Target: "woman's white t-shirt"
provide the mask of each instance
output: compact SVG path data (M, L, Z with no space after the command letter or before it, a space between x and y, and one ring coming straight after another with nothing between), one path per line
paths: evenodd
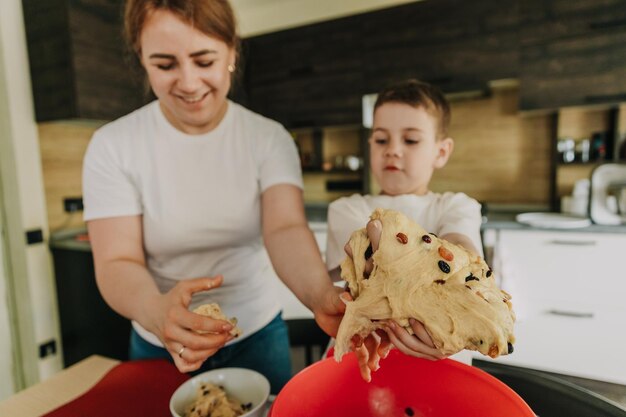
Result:
M121 216L142 215L144 248L148 269L161 292L169 291L178 281L192 278L224 275L222 287L194 295L190 308L209 302L217 302L228 317L237 317L245 338L266 325L281 309L273 294L276 276L262 242L261 211L261 193L275 184L292 184L302 188L302 176L296 146L288 132L278 123L254 113L229 100L225 117L213 131L199 135L188 135L174 128L162 114L158 101L154 101L130 114L106 125L95 132L84 159L83 176L84 221ZM133 322L135 329L147 340L156 345L162 345L157 337Z
M344 247L353 232L366 226L372 212L377 208L391 209L401 212L430 232L440 236L452 233L459 233L467 236L478 250L482 251L480 231L482 220L480 204L475 200L462 193L447 192L442 194L429 192L422 196L408 194L395 196L381 195L354 195L338 199L330 204L327 217L328 225L326 256L326 263L329 271L338 267L346 256Z

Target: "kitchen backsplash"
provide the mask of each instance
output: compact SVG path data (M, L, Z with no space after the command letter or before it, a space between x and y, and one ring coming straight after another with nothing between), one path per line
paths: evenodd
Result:
M516 88L495 89L491 97L453 102L450 134L455 140L455 151L447 166L435 174L431 185L434 191L454 190L464 192L478 200L499 205L514 204L547 204L549 199L550 157L552 138L551 116L547 115L525 115L518 112L518 92ZM82 159L91 135L103 122L56 122L39 124L39 131L49 225L51 230L82 225L82 214L69 215L63 211L63 198L81 196L81 179ZM331 201L339 196L352 193L357 191L326 191L326 181L357 181L364 174L356 172L304 172L305 200L310 203ZM326 142L322 161L332 162L335 155L351 155L360 151L362 158L367 149L360 140L361 127L325 128ZM378 190L372 180L369 185L373 193Z
M48 218L50 231L68 228L79 227L83 225L82 212L70 214L64 212L63 198L82 196L82 160L92 134L104 122L84 122L54 122L40 123L38 127Z

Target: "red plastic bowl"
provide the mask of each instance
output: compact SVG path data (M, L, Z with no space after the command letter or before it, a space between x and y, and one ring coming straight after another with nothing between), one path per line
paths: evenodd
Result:
M373 374L371 383L361 380L355 354L346 355L340 364L332 358L327 358L306 368L293 377L278 394L269 413L269 417L347 416L380 417L385 416L448 417L536 417L523 399L505 384L480 369L449 359L431 361L407 356L396 350L392 350L387 358L381 362L381 368Z

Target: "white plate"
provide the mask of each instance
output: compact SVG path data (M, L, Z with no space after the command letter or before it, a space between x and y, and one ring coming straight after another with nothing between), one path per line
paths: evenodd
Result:
M582 228L590 226L592 224L590 219L557 213L552 213L536 212L534 213L523 213L516 216L516 220L517 222L540 228L569 229Z

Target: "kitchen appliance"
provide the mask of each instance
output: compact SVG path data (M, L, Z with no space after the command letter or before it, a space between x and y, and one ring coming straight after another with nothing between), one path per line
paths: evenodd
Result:
M592 221L597 224L606 225L617 225L626 223L626 163L606 163L595 167L590 176L589 214Z

